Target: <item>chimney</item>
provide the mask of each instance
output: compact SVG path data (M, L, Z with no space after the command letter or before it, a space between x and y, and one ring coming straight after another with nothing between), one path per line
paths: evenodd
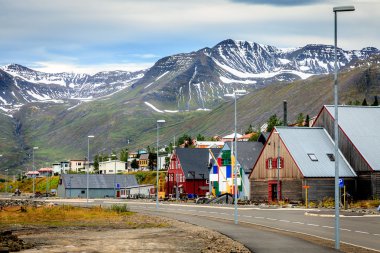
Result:
M285 100L283 100L283 114L284 112L283 118L284 116L283 121L283 125L285 126L289 125L287 123L287 101Z

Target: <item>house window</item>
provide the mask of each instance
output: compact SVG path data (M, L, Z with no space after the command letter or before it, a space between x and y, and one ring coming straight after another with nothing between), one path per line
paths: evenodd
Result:
M335 161L335 157L334 154L328 153L327 154L327 155L330 160L331 161Z
M267 161L267 167L268 169L272 169L273 167L273 162L272 158L269 158Z
M311 160L312 161L318 161L318 159L314 153L310 153L308 154L307 154Z

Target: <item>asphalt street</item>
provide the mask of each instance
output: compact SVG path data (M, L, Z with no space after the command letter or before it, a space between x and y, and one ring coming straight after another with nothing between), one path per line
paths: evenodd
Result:
M89 205L111 205L117 203L127 203L130 208L134 211L143 212L165 216L212 229L222 233L242 243L255 252L293 252L296 248L298 253L302 248L310 252L335 252L328 249L297 238L289 235L293 233L320 238L329 241L334 240L334 217L309 216L304 214L310 210L295 208L276 208L276 209L252 207L239 207L239 225L233 224L233 212L234 210L232 206L213 206L205 205L160 203L158 212L154 202L133 201L119 200L90 200ZM380 216L357 216L341 217L341 242L347 244L369 249L380 252ZM281 231L289 234L273 232L274 230ZM261 229L262 228L270 228L269 230ZM313 210L314 213L319 210Z

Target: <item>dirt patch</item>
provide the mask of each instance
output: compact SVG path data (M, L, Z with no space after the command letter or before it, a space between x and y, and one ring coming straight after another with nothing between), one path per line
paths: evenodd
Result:
M241 244L217 232L189 224L160 217L151 217L157 222L169 225L165 227L126 229L112 225L111 227L51 227L47 228L39 227L20 227L12 232L29 245L34 245L34 247L23 251L31 253L36 252L52 252L56 253L67 252L86 252L90 253L101 252L186 252L202 252L206 253L227 252L251 252Z

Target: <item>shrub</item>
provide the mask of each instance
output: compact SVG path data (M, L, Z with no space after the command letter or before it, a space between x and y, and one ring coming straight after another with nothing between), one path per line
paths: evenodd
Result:
M129 208L128 210L127 204L119 205L116 204L112 205L110 209L113 211L114 211L118 213L124 213L129 212Z

